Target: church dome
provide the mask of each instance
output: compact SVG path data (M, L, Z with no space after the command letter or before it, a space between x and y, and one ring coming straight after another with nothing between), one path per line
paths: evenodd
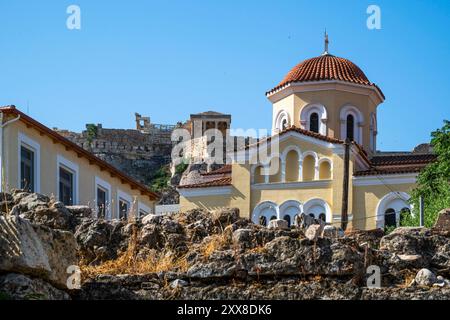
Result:
M373 86L382 94L380 89L368 79L362 70L355 64L349 60L326 53L323 55L305 60L294 67L289 72L279 84L275 88L268 92L269 94L280 89L284 86L294 82L305 82L320 81L335 80L353 83L363 85Z

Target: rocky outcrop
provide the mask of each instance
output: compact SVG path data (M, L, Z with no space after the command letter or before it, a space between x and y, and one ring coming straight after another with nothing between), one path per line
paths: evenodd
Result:
M49 282L58 287L66 287L67 276L67 268L72 265L78 265L78 260L76 257L76 244L72 233L67 231L52 229L44 225L33 224L29 221L17 216L10 215L6 216L0 216L0 258L0 272L19 272L31 276L39 277Z
M86 207L65 207L47 197L16 191L12 195L2 194L0 222L0 295L16 299L46 298L53 299L108 299L355 299L419 299L450 298L450 238L447 230L436 228L398 228L387 236L381 231L356 231L344 235L339 228L324 225L317 221L302 221L303 228L287 227L279 221L271 229L256 225L241 217L237 209L226 209L213 211L195 210L163 216L151 215L136 221L108 221L92 219L90 210ZM83 271L83 281L80 290L69 290L66 286L68 265L80 265ZM380 271L381 288L368 288L368 266L377 266Z
M0 294L3 294L3 299L26 300L70 300L69 294L62 290L57 289L41 279L37 278L31 278L22 274L10 273L0 277Z

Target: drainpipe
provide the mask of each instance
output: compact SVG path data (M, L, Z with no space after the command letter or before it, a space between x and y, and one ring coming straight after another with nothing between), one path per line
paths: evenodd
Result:
M4 123L3 122L4 118L4 114L0 110L0 192L5 192L6 190L6 183L5 179L6 171L6 158L4 162L3 160L4 148L4 130L6 127L8 125L19 120L20 119L20 115L13 119Z

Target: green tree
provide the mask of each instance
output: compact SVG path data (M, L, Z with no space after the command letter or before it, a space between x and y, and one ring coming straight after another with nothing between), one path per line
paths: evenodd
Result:
M436 161L432 162L422 170L418 176L417 182L417 186L412 193L411 202L413 205L413 215L405 215L402 219L402 225L409 226L419 226L419 199L422 195L424 202L424 210L425 226L429 227L433 226L440 210L450 207L450 121L445 120L442 128L431 133L431 143L433 150L437 157Z

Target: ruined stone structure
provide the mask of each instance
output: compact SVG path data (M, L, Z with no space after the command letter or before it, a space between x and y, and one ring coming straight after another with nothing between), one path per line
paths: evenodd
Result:
M171 134L176 125L164 125L152 124L149 117L144 117L136 113L136 129L107 129L102 127L102 124L86 124L86 130L80 133L77 133L66 130L61 130L55 129L60 134L126 173L136 179L148 185L156 172L161 166L170 164L172 147Z

